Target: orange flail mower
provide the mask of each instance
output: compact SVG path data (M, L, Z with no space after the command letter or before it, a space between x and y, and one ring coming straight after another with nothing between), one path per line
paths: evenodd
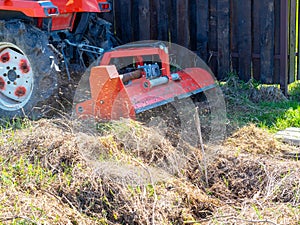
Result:
M101 120L119 119L121 117L135 119L138 114L157 107L198 94L207 90L215 87L215 81L212 76L207 70L200 68L187 68L171 73L171 67L169 58L168 49L163 43L156 43L153 46L133 45L129 47L124 46L104 53L101 61L99 65L91 68L89 81L90 85L91 99L77 104L76 109L77 115L84 118L91 116ZM132 71L121 75L114 64L117 60L127 59L128 65L124 67ZM149 62L149 58L156 59Z

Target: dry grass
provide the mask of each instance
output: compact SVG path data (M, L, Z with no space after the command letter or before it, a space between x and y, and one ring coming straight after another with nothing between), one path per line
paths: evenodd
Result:
M289 100L287 98L278 87L272 86L262 86L258 88L252 88L250 91L250 96L251 101L255 102L255 103L263 101L270 102L280 102Z
M202 189L185 180L178 166L175 171L173 162L182 160L183 153L176 150L167 140L159 138L158 134L149 128L145 128L134 122L114 124L100 136L77 133L73 133L71 124L66 121L52 120L43 120L34 123L30 129L14 131L7 131L2 134L1 154L3 158L1 169L8 172L7 177L18 182L6 183L1 179L1 188L18 188L18 197L23 204L15 210L15 203L5 196L5 204L0 204L11 214L2 214L2 221L11 218L30 218L35 223L51 223L52 219L33 216L33 212L27 209L27 204L30 204L35 208L39 208L43 215L50 215L51 209L56 217L56 223L65 224L68 218L60 217L61 213L68 205L70 211L78 216L73 219L79 224L89 223L91 219L99 223L107 224L118 223L141 224L168 223L172 221L180 224L188 218L201 218L211 214L218 201L207 196ZM37 205L35 200L29 203L27 199L42 193L46 193L57 198L55 202L47 204L48 198L40 198ZM35 169L36 175L30 180L26 175L34 164L39 166ZM13 165L23 168L15 170ZM89 220L84 220L88 216Z
M222 153L211 162L208 169L211 194L221 200L225 204L214 212L213 216L207 220L202 221L211 224L299 224L300 220L300 163L296 160L289 160L284 157L283 153L293 151L300 151L294 146L289 146L277 141L273 136L262 129L258 128L253 125L249 125L238 130L230 137L226 140L221 148Z
M1 210L0 221L5 224L9 224L13 223L20 224L39 224L74 224L75 221L81 224L93 224L94 222L92 219L82 214L77 210L70 207L68 204L64 203L63 199L60 197L44 190L36 190L36 191L27 193L22 190L18 190L18 188L10 188L9 190L1 191Z
M176 150L169 141L161 137L157 131L141 126L138 122L128 121L115 122L103 125L98 133L92 132L91 134L76 132L72 122L65 120L41 120L33 123L26 129L18 130L3 130L0 137L0 168L2 172L0 179L0 219L2 223L26 224L196 224L200 222L210 224L250 224L257 220L260 224L296 224L299 219L300 191L299 162L282 158L281 151L290 147L276 141L262 130L251 125L236 132L221 146L212 146L220 151L214 155L208 154L207 172L208 176L208 187L205 183L204 169L201 151L188 145L181 144ZM206 145L205 151L210 152Z
M292 150L296 150L295 147L283 144L283 143L275 139L273 134L268 133L266 130L257 127L253 124L248 125L239 129L234 133L225 141L224 146L235 149L239 152L246 152L254 154L262 154L275 155L284 152L289 152Z

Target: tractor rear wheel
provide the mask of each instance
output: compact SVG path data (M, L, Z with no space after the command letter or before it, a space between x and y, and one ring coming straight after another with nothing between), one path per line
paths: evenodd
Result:
M48 38L42 31L30 25L14 20L16 21L0 21L0 117L11 119L17 117L28 117L31 119L37 119L48 114L51 106L55 101L57 95L58 83L57 73L54 68L56 61L54 55L48 46Z

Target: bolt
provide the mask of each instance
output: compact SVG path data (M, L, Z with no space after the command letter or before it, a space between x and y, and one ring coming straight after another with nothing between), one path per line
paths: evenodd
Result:
M78 108L78 112L81 113L83 113L84 110L82 106L79 106Z
M148 82L144 82L144 88L149 88L149 86Z

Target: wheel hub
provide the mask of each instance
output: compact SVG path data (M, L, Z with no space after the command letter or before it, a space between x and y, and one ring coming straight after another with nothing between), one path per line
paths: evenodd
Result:
M20 48L10 43L5 43L1 42L0 45L0 108L6 110L13 111L21 108L27 103L31 96L33 88L33 74L30 63L27 57Z
M14 82L17 78L18 75L17 74L15 71L16 70L9 70L8 73L8 77L9 81Z

